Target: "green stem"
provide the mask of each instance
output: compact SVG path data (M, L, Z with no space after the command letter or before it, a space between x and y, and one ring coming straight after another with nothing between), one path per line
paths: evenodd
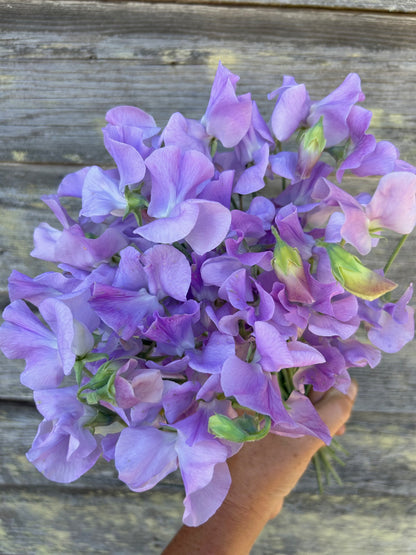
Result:
M408 236L408 234L404 234L401 238L396 247L392 253L384 268L384 274L386 274L402 247L406 240Z

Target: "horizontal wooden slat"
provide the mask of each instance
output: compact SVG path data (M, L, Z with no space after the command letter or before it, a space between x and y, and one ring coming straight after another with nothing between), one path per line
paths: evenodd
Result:
M114 553L159 553L179 526L182 514L183 490L178 476L172 475L150 492L133 493L117 480L111 464L102 462L78 481L67 486L57 486L43 478L25 459L24 454L34 435L38 419L32 406L7 404L0 407L0 424L3 432L0 438L0 458L2 489L0 548L1 553ZM414 509L416 487L412 478L416 470L415 415L385 415L355 412L349 424L347 434L340 440L350 453L345 459L346 467L337 467L345 485L327 487L324 495L317 495L313 470L309 469L287 501L281 514L266 527L253 550L253 554L274 553L350 554L355 553L406 553L415 542ZM369 534L369 530L377 530L377 534Z
M121 492L89 491L83 494L59 490L53 491L41 489L22 491L12 489L2 492L0 540L1 552L9 555L34 554L82 553L158 555L180 527L183 509L181 493L173 491L154 491L138 494ZM414 521L414 499L399 496L379 497L356 495L322 497L294 493L286 501L281 514L267 525L252 551L252 555L286 555L290 554L327 555L379 554L386 555L413 553L416 539Z
M392 13L414 13L416 10L413 0L306 0L87 0L92 4L113 4L117 5L129 3L130 4L137 3L166 4L203 4L215 6L220 5L254 6L281 7L296 7L307 8L336 9L360 11L378 11ZM74 2L74 0L60 0L61 4ZM31 0L32 3L41 3L43 0ZM22 0L18 1L22 4Z
M334 483L325 489L327 495L350 495L358 493L365 495L393 495L416 496L416 484L412 478L416 470L416 439L414 433L416 422L416 414L384 414L355 410L348 426L348 432L339 440L350 455L340 455L346 466L336 466L343 481L342 487ZM47 480L26 460L25 453L30 447L35 436L38 423L42 418L31 404L0 402L0 423L2 431L0 438L0 485L19 487L43 487L53 489L59 486ZM127 487L119 481L113 463L100 460L86 475L69 485L59 485L63 489L82 491L97 489L112 491L124 491ZM296 491L306 493L315 494L317 490L315 473L311 467L298 485ZM178 472L168 476L162 483L163 487L182 488L180 476Z
M31 258L33 228L43 220L55 225L54 218L38 197L54 192L63 175L87 164L112 165L103 145L101 132L106 111L117 104L134 104L153 114L159 125L164 125L173 111L180 111L189 117L200 118L204 112L218 59L240 76L239 93L251 91L267 119L272 108L265 95L278 86L284 73L306 83L313 99L319 99L337 86L350 71L359 72L367 98L364 106L374 111L372 129L377 138L393 141L407 160L416 164L416 90L416 3L412 0L199 0L177 2L0 0L0 167L0 306L7 304L7 277L13 267L32 276L54 267ZM386 355L378 368L353 370L361 389L342 444L350 451L345 467L338 468L345 486L330 485L323 496L317 496L314 472L311 467L286 502L281 515L267 526L251 553L255 555L281 554L336 555L387 555L412 553L416 544L415 508L416 426L414 401L416 346L414 342L397 355ZM73 553L157 554L169 540L181 523L183 491L179 474L172 474L153 490L139 494L128 491L118 479L112 464L101 461L76 483L63 486L47 481L25 458L41 418L31 401L31 391L18 384L23 361L8 361L0 354L0 489L0 553L11 555ZM410 238L389 276L404 284L414 278L415 238ZM388 245L381 245L380 260Z
M100 163L109 161L103 150L100 131L107 110L117 104L135 104L152 113L162 126L173 111L182 111L189 117L201 117L207 103L210 85L219 59L241 76L240 92L252 91L267 118L273 106L266 101L266 94L280 84L282 74L289 73L307 84L314 99L323 96L339 84L348 72L355 71L361 74L367 98L366 106L375 110L374 130L378 137L395 141L407 158L416 159L416 148L412 137L416 124L414 89L416 81L416 53L412 45L416 29L416 18L409 16L398 17L388 15L300 9L279 9L193 5L126 3L120 11L120 4L87 2L43 3L1 3L0 8L0 93L2 97L1 128L7 129L8 140L0 145L0 160L17 162Z

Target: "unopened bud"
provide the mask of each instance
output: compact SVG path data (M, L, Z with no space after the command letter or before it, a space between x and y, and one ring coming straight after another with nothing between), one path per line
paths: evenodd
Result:
M350 253L340 246L336 244L320 241L318 244L326 249L330 259L332 272L336 280L348 291L358 297L371 301L376 299L388 292L396 288L397 284L363 265L359 259L354 255Z
M292 302L298 302L310 304L314 301L309 289L301 256L297 248L291 246L281 239L276 229L272 226L271 230L276 240L272 262L272 266L278 279L285 285L288 299Z
M303 134L299 147L298 155L297 172L302 180L309 177L313 168L319 159L326 145L326 140L324 136L323 123L323 117L322 115L318 122L310 128Z

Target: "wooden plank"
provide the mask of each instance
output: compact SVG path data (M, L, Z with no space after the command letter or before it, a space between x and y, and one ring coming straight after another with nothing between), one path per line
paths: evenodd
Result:
M400 555L413 553L416 542L415 509L414 500L394 496L386 497L368 497L361 494L356 495L323 497L292 494L287 500L281 514L266 526L252 551L252 555L286 555L290 554L321 555L378 555Z
M67 486L60 486L46 480L25 460L24 453L33 437L38 420L34 408L23 404L3 403L0 407L0 457L2 496L0 511L0 552L9 554L28 553L139 553L159 553L179 526L182 514L183 490L177 475L170 476L151 491L138 494L130 491L118 481L110 463L101 462L81 479ZM265 553L304 553L333 555L335 547L338 554L408 553L416 540L416 531L414 515L416 488L413 478L416 468L415 415L386 415L355 411L341 443L350 451L345 467L338 468L345 485L331 485L323 495L317 495L314 473L310 468L287 500L281 514L265 528L252 553L259 555Z
M290 73L307 84L314 99L323 96L339 84L349 71L360 72L367 97L366 106L375 109L373 129L377 136L398 143L405 157L416 160L416 146L412 138L416 124L414 89L416 81L416 52L413 46L416 27L416 17L366 13L354 14L345 12L295 9L240 8L197 5L178 5L126 3L121 11L118 4L88 2L7 4L0 2L0 92L3 112L0 125L7 129L8 140L0 144L0 159L4 161L70 163L104 163L109 161L103 150L100 131L106 110L117 104L135 104L152 113L162 126L174 110L182 111L189 117L201 117L207 102L211 82L219 59L241 76L240 92L251 90L267 118L273 106L266 101L266 93L281 83L281 74ZM326 29L337 29L336 33L328 33Z
M148 2L153 3L207 4L212 5L236 5L240 6L249 5L275 7L302 7L330 9L338 9L360 11L377 11L393 13L416 13L415 0L318 0L144 0ZM126 4L125 0L97 0L101 2L116 4ZM73 0L60 0L61 3L66 2L73 2ZM129 0L129 3L139 2L142 0Z
M336 467L343 481L342 487L334 483L325 489L325 495L352 495L358 493L365 495L389 495L416 496L416 484L413 478L416 471L416 438L414 432L416 425L416 414L389 414L355 410L348 425L348 432L339 440L350 454L341 456L347 464ZM42 418L31 404L4 402L0 403L0 423L2 431L0 438L0 485L31 488L38 487L76 491L86 491L94 489L109 491L126 491L126 486L118 480L116 471L113 464L101 460L83 477L69 485L58 485L49 481L27 461L25 454L29 449L35 436L38 424ZM317 485L314 471L311 467L298 485L296 491L302 493L317 494ZM163 486L182 489L181 475L177 472L168 476L163 482Z
M119 2L46 1L14 2L0 0L0 132L5 139L0 145L0 240L0 303L6 304L6 278L13 266L32 276L47 269L44 262L29 259L33 228L38 222L55 220L38 199L40 194L54 192L61 176L85 164L112 164L102 145L101 133L106 109L121 103L138 105L153 114L162 126L175 109L198 119L204 111L218 58L241 76L239 92L252 91L266 117L272 111L264 96L278 85L285 72L306 83L314 98L319 98L338 85L349 71L360 72L367 97L366 107L374 109L373 133L398 144L405 159L416 162L416 115L414 91L416 83L415 16L384 13L390 9L414 12L415 4L406 0L357 0L304 0L299 8L300 0L248 0L228 0L221 6L214 0L201 5ZM385 357L379 368L354 370L361 384L356 409L342 443L352 453L340 471L345 487L330 486L323 497L316 496L313 470L307 472L276 521L267 526L252 554L400 554L413 552L416 542L414 477L416 468L414 385L415 342L399 354ZM141 494L129 492L117 479L113 466L102 461L78 482L61 488L46 480L27 461L24 454L32 442L40 417L29 402L31 392L17 383L22 361L8 361L1 357L1 397L23 401L2 403L0 413L0 482L2 501L0 508L0 552L9 554L34 553L159 553L181 523L183 493L177 474L169 477L153 491ZM408 260L414 260L414 238L406 246L390 277L410 278L414 274ZM377 13L357 13L348 9L381 10ZM314 5L328 9L306 9Z
M180 526L183 509L181 493L172 490L146 492L139 494L121 492L89 491L82 494L61 490L49 491L38 488L25 491L12 489L3 491L1 508L0 547L2 553L13 555L24 554L46 555L61 553L97 553L108 555L115 553L153 555L159 554ZM252 551L252 555L286 555L290 554L327 555L379 554L386 555L413 553L416 539L414 499L400 497L374 497L361 495L320 497L294 493L286 501L282 512L266 526Z

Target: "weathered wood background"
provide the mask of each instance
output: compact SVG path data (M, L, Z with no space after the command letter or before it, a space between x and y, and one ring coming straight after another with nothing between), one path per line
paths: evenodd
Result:
M13 267L32 276L45 270L45 264L30 258L33 228L40 222L54 220L39 200L40 194L53 193L63 175L87 164L112 164L101 142L105 111L117 104L134 104L151 113L162 126L174 110L199 119L204 111L218 59L240 76L239 92L251 91L265 117L272 111L265 95L280 84L282 74L293 74L299 82L305 82L314 98L321 98L340 83L349 71L359 72L367 98L365 106L374 110L372 129L377 138L393 141L400 149L402 157L416 164L416 0L206 0L202 2L144 2L0 0L0 301L3 308L7 303L7 277ZM345 486L330 486L322 497L317 495L312 470L306 474L276 520L269 524L253 549L253 554L321 554L404 554L416 552L416 406L415 342L396 355L386 356L378 368L354 372L361 386L356 408L343 443L350 452L346 466L340 470ZM1 356L0 391L0 553L5 554L106 553L158 554L182 522L182 488L174 475L152 492L137 495L118 482L112 466L102 463L77 482L65 488L46 481L25 459L40 419L32 404L30 392L18 384L22 361L8 361ZM416 270L415 237L408 242L390 276L404 283L412 281Z

